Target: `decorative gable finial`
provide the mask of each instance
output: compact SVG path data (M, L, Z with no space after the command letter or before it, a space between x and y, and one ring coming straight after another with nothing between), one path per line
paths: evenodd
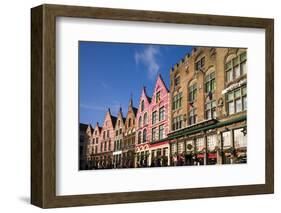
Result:
M131 92L129 104L129 107L133 107L133 100L132 96L133 96L132 92Z

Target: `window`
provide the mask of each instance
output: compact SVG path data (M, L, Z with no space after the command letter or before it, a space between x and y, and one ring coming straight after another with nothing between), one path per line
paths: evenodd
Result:
M161 149L157 149L156 152L156 156L158 156L156 157L161 156Z
M197 84L196 83L194 84L190 86L189 85L188 91L189 89L189 102L193 102L196 98L197 96Z
M217 145L217 136L215 135L211 135L207 136L207 142L208 150L211 151L215 150L215 149Z
M156 94L156 102L157 104L160 100L160 92L159 90Z
M172 130L177 130L182 128L182 124L183 116L181 115L174 117L172 121Z
M98 144L98 138L96 138L96 144Z
M231 131L227 131L222 133L223 142L223 146L226 147L230 147L231 145Z
M104 151L106 151L107 147L107 142L105 140L104 145Z
M145 126L148 122L147 116L147 112L145 112L143 122Z
M234 132L234 145L236 148L247 147L247 136L248 135L244 134L244 129L242 128L238 128L240 129L235 129Z
M107 130L107 138L109 138L109 130Z
M204 138L197 138L196 141L196 148L199 152L200 151L205 147Z
M131 118L129 118L128 125L130 128L131 126Z
M106 132L104 130L103 132L103 139L105 139L105 136Z
M205 105L205 118L207 119L216 118L216 102L214 99L213 101L207 102Z
M155 124L156 122L157 116L156 112L157 113L155 110L152 114L152 124Z
M142 100L141 103L141 111L145 110L144 109L144 100Z
M174 79L174 86L177 87L180 83L180 76L176 76Z
M152 141L155 141L156 139L157 130L158 129L154 128L152 130Z
M172 155L176 154L177 150L177 145L178 144L175 143L171 144L171 153Z
M164 125L160 125L159 128L159 140L163 139L164 137Z
M145 143L147 138L147 130L145 128L143 131L143 143Z
M214 91L216 86L215 77L215 72L213 72L211 73L207 75L206 74L205 81L205 92L207 93L212 92Z
M119 134L122 134L122 128L119 129Z
M247 95L246 86L244 86L226 94L226 99L228 111L229 116L230 115L243 111L247 109Z
M178 153L181 154L184 152L184 142L179 142L178 145Z
M194 108L190 110L189 113L189 124L191 125L196 123L197 119L197 110Z
M142 125L142 117L140 115L138 123L139 127L143 126Z
M159 110L159 121L165 120L164 119L164 107L161 107Z
M173 97L172 109L175 110L181 108L182 104L182 92L179 93Z
M138 132L138 144L142 143L141 142L142 137L141 132L142 131Z
M195 63L195 66L196 70L200 70L204 67L205 63L205 57L203 57Z
M229 61L227 61L225 65L226 77L227 82L234 80L242 75L246 74L247 72L246 62L247 60L247 54L245 51L238 56L234 58Z
M163 156L169 157L168 156L168 148L164 148L163 151Z
M121 150L122 146L122 139L120 139L119 146L119 150Z
M118 131L117 129L115 133L116 135L117 137L118 135Z
M240 54L240 66L241 74L243 75L247 73L246 60L247 62L247 55L245 51L244 53Z
M100 150L101 153L103 150L103 143L101 143Z

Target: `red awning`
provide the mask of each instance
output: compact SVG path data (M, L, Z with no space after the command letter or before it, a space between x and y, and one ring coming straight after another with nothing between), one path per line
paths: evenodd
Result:
M197 154L197 158L204 158L204 154Z
M166 144L168 144L169 141L162 141L162 142L151 144L150 143L150 147L154 147L159 146Z
M208 158L217 158L217 153L209 153L208 156Z

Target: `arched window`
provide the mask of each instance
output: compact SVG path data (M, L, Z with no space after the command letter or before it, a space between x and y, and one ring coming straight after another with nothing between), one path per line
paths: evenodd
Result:
M193 81L189 84L188 90L189 98L189 102L192 102L196 99L197 95L197 83Z
M142 100L141 103L141 111L145 110L144 109L144 100Z
M213 92L214 91L216 86L215 77L215 72L213 71L214 72L207 73L207 75L205 77L205 93Z
M148 122L147 113L148 112L145 112L143 122L145 126Z
M198 71L202 70L205 65L205 57L201 57L201 58L196 60L195 65L195 69Z
M141 132L142 131L138 132L138 144L142 143L141 142L142 137Z
M227 57L225 64L226 80L228 82L232 81L241 76L247 73L246 60L247 62L247 53L245 52L241 52L243 53L237 54L239 55L233 54Z
M145 128L143 131L143 143L147 142L146 141L147 134L147 130Z
M138 123L139 127L143 126L142 125L142 117L140 115Z

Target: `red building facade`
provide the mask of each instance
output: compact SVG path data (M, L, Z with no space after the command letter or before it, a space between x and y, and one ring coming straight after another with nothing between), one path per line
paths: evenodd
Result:
M150 166L167 166L169 163L169 140L167 139L167 135L169 132L169 118L168 114L169 110L169 91L164 82L160 74L159 74L156 81L150 105L149 104L150 120L149 124L150 134Z

